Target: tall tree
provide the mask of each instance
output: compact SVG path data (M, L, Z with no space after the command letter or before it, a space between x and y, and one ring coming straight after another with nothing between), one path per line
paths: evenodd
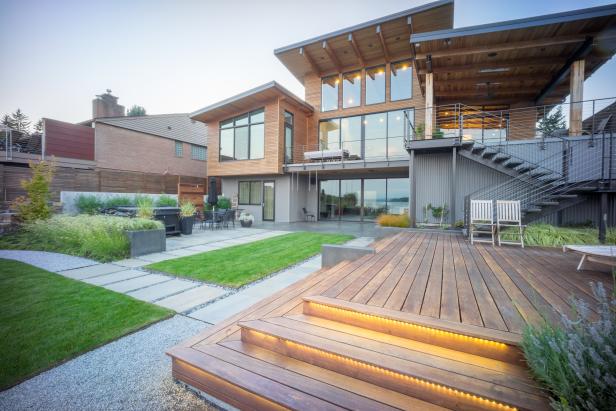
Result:
M562 106L559 106L549 112L542 118L538 122L537 129L542 133L544 137L548 137L552 135L555 131L566 128L565 117L562 111Z
M43 121L44 120L40 119L35 123L34 128L34 132L38 134L42 134L43 130Z
M2 119L2 124L13 129L15 128L15 125L13 120L11 116L7 114L5 114Z
M146 111L144 107L136 105L134 105L128 110L127 115L128 116L144 116L146 115Z
M29 128L31 123L28 116L26 115L18 108L11 116L15 126L15 129L20 132L27 133L29 132Z

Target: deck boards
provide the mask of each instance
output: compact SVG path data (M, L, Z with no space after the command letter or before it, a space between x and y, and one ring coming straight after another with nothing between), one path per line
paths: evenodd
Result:
M385 361L383 354L400 360L400 367L406 364L414 369L421 369L433 376L443 371L469 376L460 379L490 393L492 383L507 393L514 390L534 398L536 387L528 384L526 369L470 354L459 354L456 359L449 358L450 349L367 330L358 337L356 326L302 314L302 297L321 296L379 310L387 309L436 321L484 330L487 339L490 333L511 333L519 337L527 323L538 323L545 317L555 322L563 312L568 314L571 296L584 299L593 312L595 300L589 286L590 281L602 281L609 293L613 288L609 272L586 271L576 272L577 257L556 249L506 247L472 246L457 234L409 232L387 237L374 243L375 253L319 271L261 301L244 311L201 333L171 350L192 350L190 366L180 362L173 372L197 387L205 382L196 380L190 367L202 367L205 359L224 375L239 381L250 377L255 390L274 389L277 405L291 407L305 400L322 408L403 409L441 408L400 392L305 362L241 341L240 322L267 327L342 350L355 350L357 354ZM234 401L235 390L206 372L201 376L223 400Z

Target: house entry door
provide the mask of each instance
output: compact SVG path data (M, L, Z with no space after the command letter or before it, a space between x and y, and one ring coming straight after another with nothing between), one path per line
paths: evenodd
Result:
M265 221L274 221L275 215L275 181L263 181L263 202L262 219Z

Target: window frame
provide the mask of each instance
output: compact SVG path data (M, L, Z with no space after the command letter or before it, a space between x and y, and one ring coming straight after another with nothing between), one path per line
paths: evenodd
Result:
M389 79L390 85L389 92L390 90L389 101L392 102L403 101L413 99L413 69L412 60L408 59L404 59L397 61L391 62L389 65L390 70ZM393 73L392 66L398 64L403 63L408 62L408 70L410 70L410 96L405 98L399 99L392 99L392 89L393 91L392 83L393 85L392 79Z
M362 105L362 85L363 79L362 70L361 69L357 70L354 70L342 73L342 109L347 109L359 107ZM354 78L355 77L359 77L358 82L359 80L359 88L357 96L359 100L352 105L347 105L347 100L345 96L345 76L355 74Z
M284 125L283 130L284 146L285 150L284 151L284 155L285 163L289 164L293 162L294 142L294 127L295 123L294 118L294 114L288 110L284 110L283 117L283 121ZM287 147L286 132L289 128L291 135L290 147ZM287 158L287 150L290 149L290 154ZM286 120L290 117L290 121Z
M262 202L262 198L263 180L239 180L238 183L238 205L261 206L263 201ZM248 184L248 202L242 202L240 194L241 193L240 186L243 184ZM260 185L258 190L260 193L260 201L252 203L252 199L253 185L256 183Z
M183 148L184 143L183 142L178 140L174 140L174 145L175 157L178 158L183 158L184 151Z
M207 161L207 148L204 146L193 144L191 144L191 158L192 160L203 161ZM203 152L203 158L198 157L200 156L195 155L195 152Z
M265 148L265 107L262 107L219 121L218 125L219 127L218 138L219 146L218 148L219 154L218 158L220 162L236 161L261 160L265 158L265 150L263 150L263 157L251 158L252 126L259 125L263 125L263 145ZM222 144L221 146L222 130L233 130L233 159L223 159L221 154ZM238 159L236 155L236 130L242 128L247 128L247 158ZM252 122L253 114L263 112L263 121ZM240 124L235 124L239 120L243 122ZM228 123L223 127L223 123ZM242 121L247 120L246 124Z
M366 67L364 71L364 81L365 83L363 95L364 106L370 106L379 104L383 104L387 102L387 64L381 64L369 67ZM368 80L369 76L368 71L377 68L383 68L383 100L381 101L370 103L368 101Z
M329 112L336 111L340 109L340 97L341 89L340 85L341 81L341 77L340 74L337 74L329 76L321 77L321 101L320 112ZM323 102L324 92L323 94L324 79L335 78L336 90L336 103L334 108L329 109L325 110Z

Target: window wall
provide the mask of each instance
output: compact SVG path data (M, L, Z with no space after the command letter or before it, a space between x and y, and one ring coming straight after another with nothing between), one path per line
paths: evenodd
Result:
M386 213L391 214L407 214L409 198L409 178L379 178L377 179L343 179L321 180L319 184L320 188L319 203L319 220L328 220L369 221L375 220L378 215Z
M220 161L258 159L264 158L264 109L260 109L220 122Z
M343 74L343 108L356 107L360 105L361 101L361 71L356 71L352 72Z
M407 60L391 64L390 81L390 94L391 101L403 100L412 98L412 71L411 62Z
M321 92L322 102L321 111L328 111L337 110L338 106L339 82L340 82L339 78L336 74L335 76L326 77L322 79L322 85Z
M385 66L379 66L366 69L366 89L365 104L367 105L381 103L385 102Z
M240 181L238 184L238 203L241 205L261 205L262 193L262 181Z
M365 159L382 159L400 157L406 157L406 150L404 146L404 125L414 121L414 110L407 110L406 118L403 110L399 110L365 115L330 119L321 121L319 125L320 150L333 150L341 148L348 151L350 160Z
M284 113L284 124L285 146L285 163L293 163L294 133L294 115L286 110Z

